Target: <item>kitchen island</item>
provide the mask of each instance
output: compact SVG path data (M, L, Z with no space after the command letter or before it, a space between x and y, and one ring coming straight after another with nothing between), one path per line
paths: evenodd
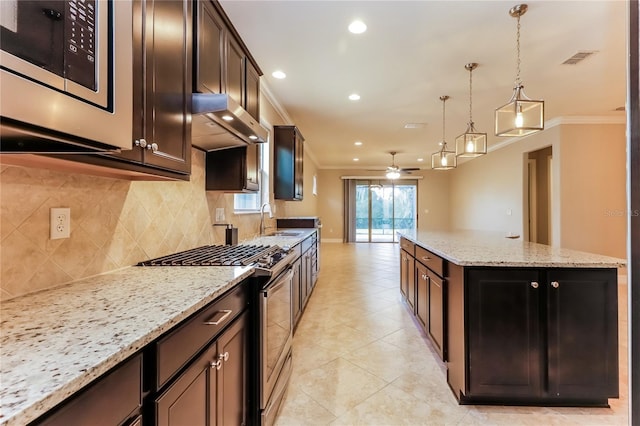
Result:
M226 296L252 276L255 267L249 266L131 267L88 278L60 287L4 301L0 304L1 317L0 330L0 425L24 425L36 419L93 384L124 363L128 365L132 358L141 355L146 348L212 303ZM316 230L306 230L294 235L278 235L246 241L245 244L265 244L295 247Z
M625 260L527 242L488 232L420 232L416 234L401 234L400 290L409 307L447 367L447 382L460 403L573 406L608 406L608 398L618 398L618 341L617 278L618 268L625 266Z

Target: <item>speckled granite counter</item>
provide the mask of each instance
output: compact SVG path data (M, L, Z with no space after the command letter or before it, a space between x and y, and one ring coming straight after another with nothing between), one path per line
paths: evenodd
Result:
M201 308L252 274L253 267L133 267L83 280L66 286L10 300L0 304L0 425L23 425L43 414ZM310 235L313 230L300 230L300 234L265 236L243 242L243 244L286 245L294 246Z
M398 233L402 236L451 262L461 266L550 267L618 268L626 265L626 261L622 259L523 241L522 238L514 239L506 238L501 233L467 231L469 232L419 232L415 234Z

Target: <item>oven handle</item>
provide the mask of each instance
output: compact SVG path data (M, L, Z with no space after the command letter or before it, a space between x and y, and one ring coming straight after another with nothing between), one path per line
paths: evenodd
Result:
M286 273L281 274L280 277L275 280L274 283L267 286L261 291L264 297L268 297L269 292L278 290L279 289L292 279L293 273L293 269L290 264Z

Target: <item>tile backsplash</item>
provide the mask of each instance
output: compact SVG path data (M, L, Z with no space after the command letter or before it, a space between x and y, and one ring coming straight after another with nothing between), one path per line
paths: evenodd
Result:
M229 222L240 228L240 239L248 238L258 231L259 217L254 215L233 216L233 194L209 193L204 190L204 152L193 149L191 181L131 181L33 168L3 165L0 169L0 299L8 299L135 264L139 261L207 244L224 243L224 228L212 229L215 207L224 207ZM71 238L52 241L49 237L49 210L53 207L69 207L71 211Z

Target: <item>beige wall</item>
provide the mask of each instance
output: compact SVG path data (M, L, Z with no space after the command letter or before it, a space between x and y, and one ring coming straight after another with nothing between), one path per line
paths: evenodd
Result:
M342 176L360 176L369 175L361 170L348 170L322 169L318 171L319 200L317 208L323 224L322 239L332 241L343 241L344 227L343 221L344 215L343 186ZM424 179L418 179L418 229L423 230L444 230L449 228L449 180L446 173L438 171L414 172L413 176L422 176Z
M627 218L626 189L626 149L625 126L562 126L560 199L561 205L561 246L626 258L626 224Z
M529 152L550 146L553 150L551 195L552 205L551 225L554 245L619 257L626 257L625 141L625 126L621 124L583 125L565 124L553 127L492 152L485 156L463 163L451 173L451 204L452 228L459 229L488 230L525 235L524 220L526 160Z

